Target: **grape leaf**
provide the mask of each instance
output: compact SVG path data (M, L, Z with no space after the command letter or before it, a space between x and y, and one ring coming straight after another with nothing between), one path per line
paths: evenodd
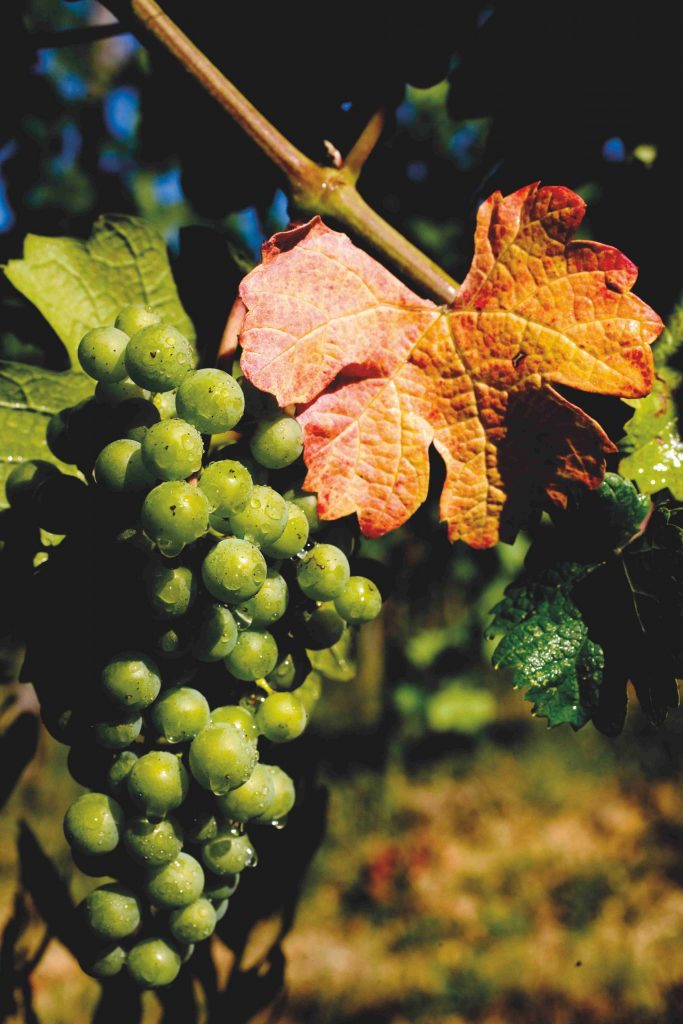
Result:
M652 392L644 398L630 400L626 403L636 408L634 414L627 424L620 448L627 453L620 463L620 473L636 482L642 493L652 494L667 488L677 500L683 500L683 445L678 426L678 411L674 395L683 381L683 373L668 364L683 344L683 305L679 305L670 319L666 329L653 349L656 375Z
M662 329L659 317L630 291L636 277L636 267L616 249L595 242L571 240L584 215L585 203L567 188L531 185L505 198L496 192L479 208L473 264L451 307L438 306L416 295L344 235L330 230L318 219L274 236L263 248L263 262L242 281L241 296L247 310L241 335L242 369L252 384L275 395L281 406L297 403L304 433L307 476L303 487L318 492L320 516L329 520L356 512L364 535L377 537L401 525L427 497L429 448L432 442L446 463L446 478L439 509L451 537L482 548L511 535L531 503L546 496L563 506L571 480L598 487L604 472L605 454L616 449L597 422L558 393L553 384L611 395L637 397L649 392L653 376L650 345Z
M25 240L23 258L9 261L4 269L11 283L40 310L66 347L72 366L78 366L77 348L83 334L91 327L112 325L119 310L126 304L139 302L153 306L190 339L194 341L194 328L180 302L168 259L166 245L157 231L140 218L123 215L105 215L98 219L88 240L28 235Z
M539 534L529 550L523 573L506 590L503 600L494 608L488 635L504 634L493 655L494 666L513 668L513 686L526 689L525 698L533 702L533 713L546 718L550 727L568 722L576 730L591 720L603 731L614 736L622 728L626 710L628 680L632 682L644 713L657 725L678 702L676 680L683 670L683 637L677 624L683 611L683 525L681 512L661 505L651 511L649 498L639 494L631 482L610 472L598 490L571 495L567 511L558 515L555 524Z
M0 361L0 469L0 508L6 507L5 484L8 475L18 462L29 459L43 459L51 461L67 472L74 472L73 468L58 461L48 448L45 437L47 424L51 415L65 407L71 406L93 394L94 382L84 374L73 371L56 372L25 364Z

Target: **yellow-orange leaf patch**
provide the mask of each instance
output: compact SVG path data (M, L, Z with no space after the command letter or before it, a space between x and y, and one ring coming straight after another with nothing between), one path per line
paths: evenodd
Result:
M240 294L247 310L241 333L243 372L255 386L276 396L280 406L296 403L304 433L307 490L318 491L320 516L329 520L356 512L364 535L377 537L401 525L427 497L429 473L428 449L433 443L447 466L439 512L452 540L460 538L475 547L489 547L518 524L543 493L562 503L571 480L597 487L604 473L605 455L615 448L598 423L558 393L553 385L630 398L646 395L654 381L650 346L663 328L658 315L631 292L638 271L618 249L590 241L571 241L586 209L582 199L567 188L532 184L505 198L496 192L479 209L472 267L449 308L421 298L344 235L327 228L319 218L275 236L264 246L263 261L243 281Z

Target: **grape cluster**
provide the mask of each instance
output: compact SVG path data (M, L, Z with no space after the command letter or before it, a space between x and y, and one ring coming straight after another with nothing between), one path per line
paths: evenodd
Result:
M77 350L83 369L97 381L95 398L52 417L47 442L58 457L78 467L82 476L61 474L51 463L23 463L10 474L6 490L12 507L35 517L42 528L69 534L113 504L119 509L116 543L134 545L140 568L124 584L132 607L141 599L145 627L120 636L118 649L102 653L87 695L76 695L71 707L53 707L47 695L42 714L53 735L71 744L68 764L75 778L90 788L67 809L63 828L77 865L91 875L118 879L95 888L82 904L85 970L104 979L124 969L143 988L171 984L196 942L209 938L226 909L243 871L257 860L246 826L283 825L296 800L293 781L278 765L260 762L259 742L266 750L302 735L320 692L320 678L311 668L308 652L333 646L348 624L360 625L379 614L382 598L370 578L351 575L347 553L335 544L308 539L321 529L314 496L290 490L284 495L265 481L300 462L303 434L295 418L272 406L239 377L217 369L194 369L194 350L183 336L149 307L129 306L121 311L114 326L89 330Z

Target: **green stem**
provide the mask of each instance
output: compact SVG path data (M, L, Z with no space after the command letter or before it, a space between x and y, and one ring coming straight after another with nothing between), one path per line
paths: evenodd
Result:
M452 303L458 285L446 273L388 223L361 198L354 185L363 161L378 138L378 122L373 119L350 153L351 164L338 169L321 167L296 148L285 136L274 127L198 48L166 14L156 0L130 0L131 10L144 26L183 66L250 136L287 178L293 199L302 210L310 214L329 214L367 243L379 254L393 263L396 268L441 302Z

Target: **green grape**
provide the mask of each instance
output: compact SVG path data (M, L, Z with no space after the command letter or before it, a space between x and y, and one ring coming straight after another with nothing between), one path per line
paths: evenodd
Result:
M142 905L134 892L116 883L110 883L99 887L92 891L84 901L83 910L87 925L99 938L109 941L115 941L128 937L137 931L141 923Z
M239 386L230 375L218 369L209 368L199 370L186 377L177 392L177 405L178 415L190 422L201 432L207 434L222 433L232 429L240 420L244 411L244 396Z
M124 812L116 800L104 794L93 792L84 794L76 799L67 810L64 820L64 832L67 840L72 848L84 854L98 855L108 853L117 847L124 822Z
M115 326L120 330L126 333L129 337L146 327L151 325L160 323L162 319L161 315L148 305L136 304L132 304L124 307L118 315L115 321Z
M266 562L258 548L249 541L232 537L220 541L209 551L202 565L202 578L208 591L216 600L227 603L238 603L251 597L258 591L266 579L267 571Z
M97 744L107 749L120 750L132 744L140 734L143 722L141 717L137 716L114 722L99 722L94 725L94 737Z
M147 594L154 616L160 619L172 619L185 615L194 602L197 591L197 577L191 568L181 565L170 565L161 560L155 559L146 566L144 573Z
M237 626L230 610L219 604L211 604L206 610L200 623L198 632L194 640L192 650L195 657L200 661L209 663L221 660L234 648L237 638Z
M141 940L132 947L128 954L126 962L126 968L133 981L141 988L157 988L166 986L172 983L178 975L181 965L181 957L175 947L162 938L154 937L149 937Z
M193 542L206 533L208 529L208 501L200 490L182 481L170 481L157 485L146 497L142 507L141 516L142 527L148 537L156 543L162 553L170 557L178 554L184 546Z
M160 421L159 411L151 401L135 398L122 402L115 411L115 418L119 434L129 439L142 443L149 429Z
M303 705L309 717L312 713L315 706L321 695L322 689L322 681L320 675L316 672L310 672L304 682L298 689L296 694Z
M253 487L252 478L247 468L240 462L230 459L212 462L202 471L199 480L199 486L208 499L212 515L227 520L234 513L245 507L251 495Z
M274 691L291 691L301 686L310 670L310 661L305 651L296 649L281 657L273 670L266 678L269 685Z
M220 922L225 915L228 909L229 903L229 899L226 898L217 903L215 907L216 923Z
M208 939L215 929L217 918L216 911L208 899L200 898L190 905L172 911L169 917L169 927L172 935L179 942L185 944L191 944Z
M321 528L322 524L318 514L318 499L316 494L300 491L290 491L285 494L286 498L303 511L306 516L308 522L310 534L314 534Z
M215 798L220 812L225 818L246 822L263 814L273 801L274 795L274 784L267 765L257 764L249 779L241 786Z
M194 818L189 829L186 830L186 838L189 843L202 843L216 835L218 827L215 816L207 811L200 814Z
M268 569L266 579L256 594L248 600L237 605L234 611L235 616L240 623L252 627L267 627L282 618L287 608L288 602L288 589L285 580L279 573L272 569Z
M141 756L133 767L128 777L128 793L133 802L144 811L147 816L163 817L170 811L180 806L187 794L188 786L188 779L186 771L180 759L173 753L165 751L152 751Z
M185 337L171 325L163 324L153 324L138 331L131 337L126 350L126 369L130 377L140 386L153 392L165 392L176 388L193 369L194 355L191 345Z
M276 541L269 544L264 544L262 549L265 555L271 558L278 559L290 558L302 551L307 542L309 534L309 524L305 512L293 502L289 501L286 503L287 515L287 520L283 531Z
M123 846L134 861L148 867L161 866L175 859L181 851L183 842L183 834L179 824L173 818L168 817L160 821L150 821L147 817L139 816L127 820L123 834Z
M91 377L98 381L115 382L122 380L126 377L126 354L129 338L127 334L115 327L93 328L85 334L79 343L77 355L83 370Z
M351 576L341 592L334 601L335 607L340 616L350 624L357 625L371 621L379 615L382 607L382 600L380 592L372 580L362 576Z
M176 391L172 390L161 393L154 393L152 396L152 403L157 410L162 421L176 416Z
M285 742L295 739L302 734L307 725L308 715L301 701L295 694L284 692L276 692L268 696L260 705L256 714L256 721L260 731L266 738L276 743Z
M257 462L269 469L280 469L291 465L301 455L303 448L303 431L296 419L282 412L278 413L258 422L250 441L250 450Z
M216 708L211 712L211 723L226 723L235 726L243 735L247 739L254 742L258 739L259 733L254 716L250 711L243 707L238 705L229 705Z
M243 784L248 778L253 770L258 758L256 743L247 739L243 733L233 725L225 723L212 723L202 730L191 744L189 756L190 769L197 782L203 787L216 794L220 794Z
M269 771L273 788L273 796L270 804L258 818L253 819L260 824L282 823L294 805L296 797L294 784L291 778L279 766L265 766Z
M230 899L238 887L240 880L240 874L236 873L232 875L228 874L221 876L212 876L209 872L206 877L204 896L215 901L219 900L222 901Z
M96 482L110 490L117 492L127 492L148 491L155 485L156 479L147 468L142 458L140 442L129 439L119 439L110 443L101 451L96 460L94 470Z
M226 666L233 676L243 681L252 681L265 677L274 669L278 659L278 651L276 641L269 632L251 629L242 631L239 635L234 648L224 660Z
M166 658L178 658L183 656L189 649L190 639L179 632L176 628L171 627L161 631L156 637L154 643L155 652L160 656Z
M125 949L119 945L113 944L94 950L87 950L79 959L79 964L84 972L97 979L105 979L113 977L120 973L126 962L127 954Z
M341 637L347 625L337 612L334 604L328 601L320 604L314 611L304 616L303 644L308 650L324 650L334 645Z
M199 862L189 854L181 852L174 860L162 865L149 868L145 889L150 902L163 909L171 909L190 905L201 896L204 886L204 872Z
M142 388L127 376L121 380L113 382L100 381L96 384L95 393L95 400L106 406L118 406L125 401L135 399L150 399L150 392Z
M142 442L142 457L150 472L160 479L168 481L186 479L201 468L203 453L203 444L201 436L194 426L181 419L166 419L156 423L148 429Z
M280 537L284 530L287 520L287 506L284 498L272 488L264 485L255 485L245 507L230 517L230 525L234 534L257 545L272 543Z
M224 829L214 838L205 843L202 849L202 858L207 868L215 875L220 876L238 874L247 867L255 865L256 859L256 852L247 834L239 835L235 834L232 830Z
M116 796L126 791L128 776L138 758L137 754L130 750L122 750L115 758L112 762L107 772L106 779L109 790Z
M39 488L49 479L59 475L59 470L53 464L43 460L28 460L20 463L12 469L7 478L5 486L6 497L10 506L20 512L29 512L32 506Z
M170 743L182 743L194 739L209 722L210 710L205 697L198 690L188 687L175 687L165 691L152 708L150 718L155 729Z
M297 566L297 581L300 588L307 597L317 601L327 601L338 596L348 581L350 574L348 559L340 549L328 544L317 544L305 554Z
M143 710L152 704L158 695L161 687L161 677L159 669L155 662L144 653L133 651L124 651L111 658L104 667L101 678L103 689L108 699L119 707L134 711Z

